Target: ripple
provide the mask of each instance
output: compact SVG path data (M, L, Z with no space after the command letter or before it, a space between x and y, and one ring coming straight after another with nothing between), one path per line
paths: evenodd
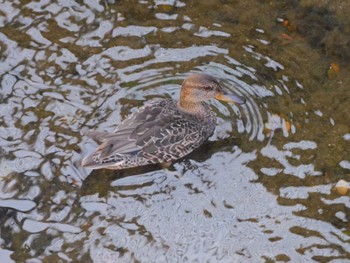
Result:
M55 229L59 231L70 233L80 233L81 231L81 229L77 227L71 225L58 223L46 223L33 220L29 219L26 219L23 224L23 229L31 233L36 233L41 232L45 230L50 227Z
M33 201L29 200L20 200L12 199L8 199L6 200L0 200L0 206L3 207L11 208L22 212L27 212L33 209L36 205Z
M341 55L332 57L331 40L339 34L330 27L320 47L309 46L307 35L309 23L297 24L302 18L293 19L292 12L314 17L314 12L326 14L322 23L310 22L323 30L325 24L341 25L341 32L346 32L346 23L339 23L340 11L336 15L327 9L321 12L313 7L309 10L296 2L291 5L272 2L268 5L255 1L236 1L234 5L217 1L192 4L178 1L134 2L108 1L61 2L41 0L33 2L0 2L0 42L1 56L0 81L2 91L0 97L0 203L2 207L1 252L18 261L83 261L89 259L98 262L118 261L122 262L145 261L183 262L188 261L252 262L267 261L346 261L349 257L348 230L349 198L332 190L335 183L346 178L349 169L348 152L349 137L347 111L347 61ZM195 73L207 73L216 77L225 90L246 97L247 103L242 106L212 100L210 105L217 115L218 124L214 134L202 147L166 169L144 167L130 171L91 171L80 167L81 158L96 147L95 143L83 134L92 129L111 131L128 115L154 97L178 99L181 84L186 77ZM331 80L326 72L331 62L342 69ZM318 39L313 31L311 38Z

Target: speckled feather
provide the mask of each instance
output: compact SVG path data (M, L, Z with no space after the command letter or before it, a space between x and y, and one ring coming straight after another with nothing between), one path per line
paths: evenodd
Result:
M113 133L89 131L88 135L101 143L95 152L83 159L82 166L94 169L99 169L103 168L112 169L121 169L140 166L157 163L168 163L176 160L186 155L202 144L213 132L215 128L216 117L205 102L206 101L214 98L222 101L233 102L244 105L245 101L243 97L225 92L215 78L206 74L198 74L187 77L181 86L179 103L170 99L157 99L150 102L141 108L121 123Z
M87 135L102 143L95 152L85 158L83 162L85 167L96 169L102 168L115 169L121 169L157 163L165 163L174 161L186 155L202 144L206 140L211 136L215 128L216 117L207 104L202 103L205 110L199 115L190 114L179 109L177 102L170 99L156 99L148 103L126 119L117 127L114 133L98 132L89 132Z

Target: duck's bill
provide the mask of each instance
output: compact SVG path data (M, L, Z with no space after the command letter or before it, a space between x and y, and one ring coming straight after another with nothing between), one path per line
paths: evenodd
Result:
M246 103L246 99L244 97L237 95L225 93L222 93L215 96L215 98L219 100L229 102L233 102L237 104L241 105Z

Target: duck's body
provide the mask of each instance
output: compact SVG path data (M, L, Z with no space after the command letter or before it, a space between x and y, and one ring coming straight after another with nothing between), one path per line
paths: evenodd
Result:
M179 102L169 99L157 99L150 102L131 115L120 124L113 133L101 132L89 132L89 136L101 142L101 145L97 148L95 152L83 159L82 166L94 169L99 169L103 168L112 169L122 169L158 163L168 163L176 160L186 155L198 147L211 136L215 128L216 117L209 107L204 101L212 97L219 99L244 103L244 99L237 96L228 95L223 93L219 84L214 78L208 75L195 75L186 79L182 86Z

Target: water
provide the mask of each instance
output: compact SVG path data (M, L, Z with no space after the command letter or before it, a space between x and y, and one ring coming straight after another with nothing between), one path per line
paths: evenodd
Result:
M341 179L350 182L349 78L348 23L349 4L326 4L310 0L307 4L257 1L214 1L207 2L152 1L37 1L33 2L7 1L0 3L0 81L1 85L0 136L1 157L0 168L1 262L278 262L350 262L349 193L342 195L333 187ZM187 75L200 72L208 73L220 79L223 88L247 97L247 104L242 107L216 101L210 102L218 117L218 125L214 134L205 145L167 169L156 166L117 171L82 169L80 160L95 148L96 144L83 134L90 129L110 131L129 114L154 97L178 97L180 84Z

